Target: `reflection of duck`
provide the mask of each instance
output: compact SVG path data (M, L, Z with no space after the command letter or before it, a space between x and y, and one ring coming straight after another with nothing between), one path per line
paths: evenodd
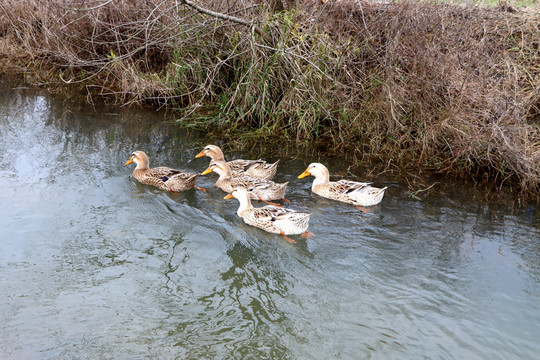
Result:
M244 221L245 223L262 229L268 232L273 233L281 234L289 241L294 243L296 242L285 235L291 235L304 234L304 236L312 235L307 229L309 225L309 220L312 214L297 212L293 210L270 205L259 208L254 208L251 203L249 192L246 188L236 188L224 198L226 199L237 198L240 203L237 213Z
M264 201L277 199L281 199L287 201L284 197L288 182L280 184L275 182L246 175L235 177L231 176L231 170L227 163L223 161L212 161L208 169L201 174L205 175L211 172L215 172L219 175L219 179L216 182L216 186L228 193L232 192L236 188L240 187L249 189L249 194L251 199L256 199Z
M237 176L242 174L246 174L255 177L270 180L275 176L279 160L272 164L268 164L262 160L251 160L235 159L237 160L228 161L227 163L231 169L232 176ZM214 161L225 161L223 152L218 146L212 145L207 145L196 157L208 156Z
M133 177L143 184L151 185L157 187L162 190L169 190L172 192L178 192L190 189L196 187L195 184L198 174L182 172L182 171L166 167L162 167L150 168L148 156L142 151L134 151L129 159L125 164L125 166L135 162L137 165L133 172Z
M312 187L313 192L323 197L348 203L360 206L370 206L375 205L381 202L387 187L381 188L383 189L370 186L371 183L366 183L343 180L332 182L329 181L329 171L325 166L319 163L311 163L308 167L298 178L303 178L310 175L315 177Z

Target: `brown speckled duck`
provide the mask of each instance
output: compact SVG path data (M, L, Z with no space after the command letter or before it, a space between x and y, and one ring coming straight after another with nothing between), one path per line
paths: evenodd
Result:
M228 193L232 192L235 188L242 187L247 189L251 199L255 199L264 201L280 199L284 200L288 202L288 200L284 199L286 188L289 183L276 183L270 180L261 179L246 175L236 177L232 176L231 170L228 164L223 161L212 161L208 169L201 174L205 175L211 172L215 172L219 175L219 179L216 182L216 186Z
M173 192L178 192L194 188L201 189L194 185L199 174L182 172L182 171L166 167L162 167L150 168L148 156L142 151L134 151L131 155L125 166L135 162L137 165L133 172L133 177L139 181L140 183L154 186L162 190L167 190Z
M371 183L357 182L345 180L334 182L329 182L329 171L325 166L319 163L311 163L308 167L298 178L303 178L310 175L315 177L312 187L313 192L323 197L359 206L372 206L381 202L387 187L382 188L378 188L370 186Z
M237 213L244 221L245 223L259 228L271 233L275 233L283 235L285 239L293 243L297 242L285 235L292 235L301 234L304 238L313 234L307 231L309 225L309 221L312 214L297 212L293 210L270 205L259 208L252 207L250 196L247 189L243 188L236 188L224 198L227 199L236 198L240 203Z
M279 160L272 164L268 164L262 160L251 160L235 159L226 163L230 166L232 176L236 177L245 174L258 178L269 180L273 179L276 173ZM212 145L207 145L200 153L195 156L196 157L208 156L214 161L225 161L223 152L218 146Z

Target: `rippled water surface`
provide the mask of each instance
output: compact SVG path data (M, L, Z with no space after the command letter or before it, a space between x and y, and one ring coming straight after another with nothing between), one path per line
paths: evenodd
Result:
M145 150L151 157L151 165L166 165L199 172L207 168L208 158L192 159L201 150L185 132L163 121L168 116L144 110L115 109L116 113L75 103L53 100L47 95L4 86L0 87L0 359L18 359L378 359L534 359L540 355L540 229L537 209L488 204L476 200L474 189L445 187L422 198L410 197L408 188L396 181L374 178L376 185L389 187L383 203L366 214L351 206L319 198L310 192L311 179L296 179L311 159L282 157L276 181L291 181L287 194L292 208L313 213L310 229L315 236L292 245L279 236L247 226L236 215L237 201L222 199L225 194L213 186L215 174L202 177L198 183L209 192L192 191L174 195L136 183L130 175L134 167L123 167L133 149ZM329 169L334 172L343 170L334 163ZM240 152L229 157L249 156Z

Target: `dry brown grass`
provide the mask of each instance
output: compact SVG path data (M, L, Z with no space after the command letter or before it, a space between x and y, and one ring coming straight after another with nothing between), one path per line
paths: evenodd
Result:
M330 26L339 29L340 35L350 30L353 37L367 40L358 57L348 59L350 68L361 69L363 78L377 76L381 84L368 90L368 103L375 107L377 125L367 124L359 128L363 140L376 141L367 148L387 149L385 158L397 157L395 146L406 154L405 161L414 161L425 167L453 173L463 171L478 178L491 179L496 178L501 182L517 177L522 188L537 192L540 175L540 135L539 131L540 111L540 67L538 13L510 13L473 7L409 3L387 7L383 15L365 8L363 14L358 10L344 9L340 18L349 17L350 21ZM363 91L354 96L365 97L367 92ZM394 143L385 148L387 141ZM369 108L363 104L357 108Z
M272 141L277 135L295 146L314 144L321 150L337 153L346 152L363 161L375 159L390 163L505 184L517 184L522 193L538 197L540 193L540 14L533 9L510 12L500 9L404 1L385 5L352 1L304 1L297 12L272 13L251 0L198 2L212 9L248 19L260 19L259 24L273 39L272 43L266 42L246 27L200 15L172 0L58 1L4 0L0 7L0 56L5 62L48 75L41 81L78 83L95 88L122 103L148 101L181 109L186 117L202 106L215 115L199 123L220 127L227 135L256 128L256 140Z

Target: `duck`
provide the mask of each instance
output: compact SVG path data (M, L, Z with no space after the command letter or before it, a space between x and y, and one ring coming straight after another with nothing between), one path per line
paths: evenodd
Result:
M216 182L216 186L228 193L232 192L236 188L240 187L247 188L251 199L261 200L273 205L278 205L278 204L267 202L270 200L275 200L280 199L288 202L290 201L284 198L286 189L288 182L284 183L276 183L270 180L262 179L247 175L243 175L236 177L232 176L232 172L227 162L223 161L211 161L210 166L200 175L205 175L211 172L217 173L220 176Z
M308 237L314 234L308 231L309 221L312 214L299 212L286 208L270 205L258 208L254 207L251 203L250 195L248 189L241 187L232 190L224 199L230 199L235 198L239 201L240 205L237 211L238 216L241 217L246 224L257 227L271 233L281 234L287 240L292 243L297 242L286 235L296 235L300 234L304 237Z
M323 197L355 205L361 207L377 205L381 202L387 187L381 188L372 187L370 182L358 182L346 180L342 180L335 182L329 181L329 171L323 164L317 163L311 163L303 173L297 177L300 179L310 175L315 177L312 187L312 191L316 194Z
M227 163L231 169L232 176L236 176L246 174L254 177L268 180L272 180L276 174L279 160L274 163L270 164L263 160L251 160L235 159L237 160L228 161ZM214 161L225 161L224 155L222 151L218 146L212 145L207 145L202 151L195 156L197 158L204 156L208 156Z
M149 159L146 153L142 151L134 151L124 166L136 163L137 165L133 172L133 177L143 184L151 185L163 190L174 192L179 192L194 188L202 189L194 185L199 174L185 172L167 167L163 167L149 168Z

